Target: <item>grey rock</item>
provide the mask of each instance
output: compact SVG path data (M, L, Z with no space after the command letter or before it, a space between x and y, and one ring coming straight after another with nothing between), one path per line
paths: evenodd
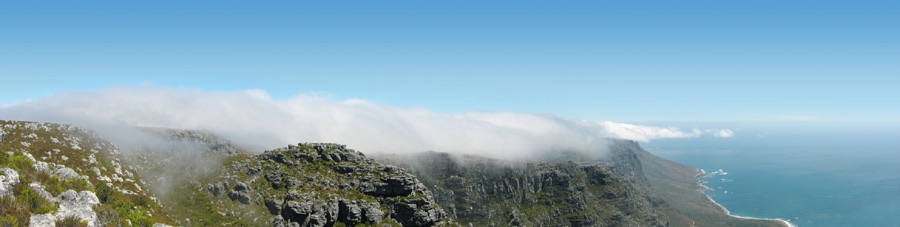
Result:
M360 223L379 223L384 217L384 212L379 209L380 205L376 202L371 202L360 200L349 200L343 199L338 202L338 221L343 222L349 226L353 226Z
M513 209L509 217L510 219L508 226L520 226L521 224L520 220L519 219L519 213L517 209Z
M291 177L287 177L284 182L287 187L303 186L303 182L297 179Z
M364 156L362 153L354 152L348 152L344 153L340 153L340 159L346 162L357 162L363 160Z
M289 159L287 156L281 153L265 153L260 156L261 161L262 160L271 160L288 165L289 166L294 166L300 164L294 160Z
M208 192L214 196L217 197L223 194L224 186L223 186L220 184L208 184L207 187Z
M92 207L95 205L100 203L99 200L93 192L88 191L76 192L73 190L68 190L58 195L59 204L59 208L57 212L52 214L42 214L30 216L31 226L54 226L56 221L68 217L75 217L87 222L88 226L94 227L99 225L97 216Z
M243 204L250 204L252 199L247 191L236 191L232 190L227 193L229 198L234 201L237 201Z
M282 210L282 216L286 221L303 223L309 216L313 211L312 206L312 202L308 202L306 201L302 202L294 201L288 201L284 204L284 208Z
M30 227L38 227L55 226L56 217L54 215L50 214L35 214L30 217Z
M271 219L272 225L274 227L285 227L287 223L281 215L276 215L275 217Z
M0 168L0 197L7 196L11 195L13 186L14 186L20 183L19 174L15 170L8 168Z
M161 223L155 223L151 226L154 227L171 227L173 226Z
M58 165L54 165L53 169L53 173L57 175L62 179L82 178L80 177L82 176L73 170L73 169L60 165L56 164Z
M54 202L59 202L58 198L53 196L50 192L46 191L45 187L38 182L33 182L29 184L30 189L31 188L41 196L49 201Z
M283 180L281 176L282 172L267 172L263 175L265 179L270 182L271 186L276 189L280 189L284 187L285 186Z
M329 155L331 160L338 162L341 162L342 160L342 158L340 154L338 153L333 153Z
M249 185L243 182L239 182L235 185L234 189L235 191L242 192L250 192L250 188Z
M365 217L364 221L371 223L380 223L383 219L385 215L385 214L379 207L381 206L377 203L370 203L366 205L368 206L363 206L363 212Z
M259 167L253 168L248 167L247 170L247 174L252 175L256 175L260 173L261 171L261 169Z
M378 182L373 182L370 184L365 185L363 192L370 195L387 197L406 196L410 195L417 189L425 187L419 183L414 177L400 176L396 177L387 177L382 179Z
M312 227L324 227L328 221L326 218L320 215L315 215L315 214L309 216L303 226Z
M283 200L279 200L275 199L276 200L270 200L268 199L264 201L265 205L270 213L274 215L279 215L283 206L284 202Z
M393 208L392 218L398 221L405 226L430 226L443 219L444 215L443 210L434 209L435 205L431 199L413 199L409 200L403 201L394 205Z
M94 192L88 191L75 192L74 190L68 190L59 195L60 203L60 212L71 212L77 214L81 217L87 217L85 216L95 215L91 208L91 206L101 203L97 197ZM84 211L86 213L79 213Z
M356 168L352 166L346 165L333 165L335 166L331 166L331 169L338 173L345 174L350 173L356 171Z

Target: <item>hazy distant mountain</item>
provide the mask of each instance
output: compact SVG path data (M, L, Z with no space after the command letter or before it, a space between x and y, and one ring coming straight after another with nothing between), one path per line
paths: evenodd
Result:
M572 152L559 152L531 161L504 161L475 156L462 156L436 152L425 152L414 155L376 155L374 159L339 144L297 144L253 155L210 133L167 129L139 129L145 136L123 144L114 144L87 130L62 124L0 121L0 226L47 225L80 226L385 226L691 226L781 226L780 222L737 219L726 215L699 190L697 169L671 162L649 154L632 141L609 140L609 152L601 155Z

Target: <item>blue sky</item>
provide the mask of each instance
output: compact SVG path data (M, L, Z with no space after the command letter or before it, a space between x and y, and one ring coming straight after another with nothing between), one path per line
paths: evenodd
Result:
M197 88L213 92L261 88L277 99L286 99L298 94L316 94L333 99L360 98L398 107L423 107L443 114L475 110L549 113L568 118L630 122L766 121L815 120L826 122L898 125L900 115L900 4L887 1L544 1L323 1L313 2L157 1L135 2L113 1L17 1L0 3L0 104L33 99L61 92L95 90L111 86L150 84L178 88Z

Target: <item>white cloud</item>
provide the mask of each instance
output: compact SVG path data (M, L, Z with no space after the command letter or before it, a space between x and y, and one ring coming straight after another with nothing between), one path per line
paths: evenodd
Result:
M607 122L601 122L599 125L614 137L640 141L648 141L652 139L667 138L684 138L697 137L702 135L701 131L697 129L687 132L682 131L674 127L665 127L667 128L660 127L637 125L623 123L619 123L606 121Z
M734 133L727 129L711 132L695 129L687 132L671 127L659 127L610 122L580 121L564 119L555 116L507 112L470 112L454 114L441 114L418 108L402 108L379 104L360 99L334 101L303 95L284 100L273 99L263 90L251 90L228 92L206 92L198 90L174 89L149 86L136 87L117 87L91 92L63 93L40 99L0 107L0 118L21 120L46 121L84 125L117 126L125 125L210 130L257 151L279 147L299 142L336 142L366 152L412 152L430 150L476 154L500 158L519 157L537 152L564 149L603 152L603 138L611 137L643 141L661 138L687 138L709 133L719 137L730 137Z
M732 130L728 129L720 129L718 130L707 130L707 132L711 134L715 137L722 138L729 138L734 136L734 132Z

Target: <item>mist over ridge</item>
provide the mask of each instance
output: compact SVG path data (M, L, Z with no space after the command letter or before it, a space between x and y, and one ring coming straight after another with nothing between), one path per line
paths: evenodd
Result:
M333 142L342 143L365 152L409 153L429 150L480 155L497 158L527 157L541 151L570 150L598 153L604 152L603 138L618 138L641 141L663 138L684 138L705 136L730 137L735 133L728 129L694 129L687 131L672 127L659 127L612 122L567 119L547 114L504 112L471 112L444 114L421 108L403 108L380 104L361 99L335 101L308 95L299 95L285 100L273 99L264 90L218 91L205 91L194 89L178 89L147 85L143 86L121 86L86 92L65 92L43 98L4 105L0 109L0 118L5 119L67 123L94 129L109 137L118 137L117 141L127 141L132 132L123 132L132 126L203 130L210 131L233 141L238 145L257 152L299 142Z

